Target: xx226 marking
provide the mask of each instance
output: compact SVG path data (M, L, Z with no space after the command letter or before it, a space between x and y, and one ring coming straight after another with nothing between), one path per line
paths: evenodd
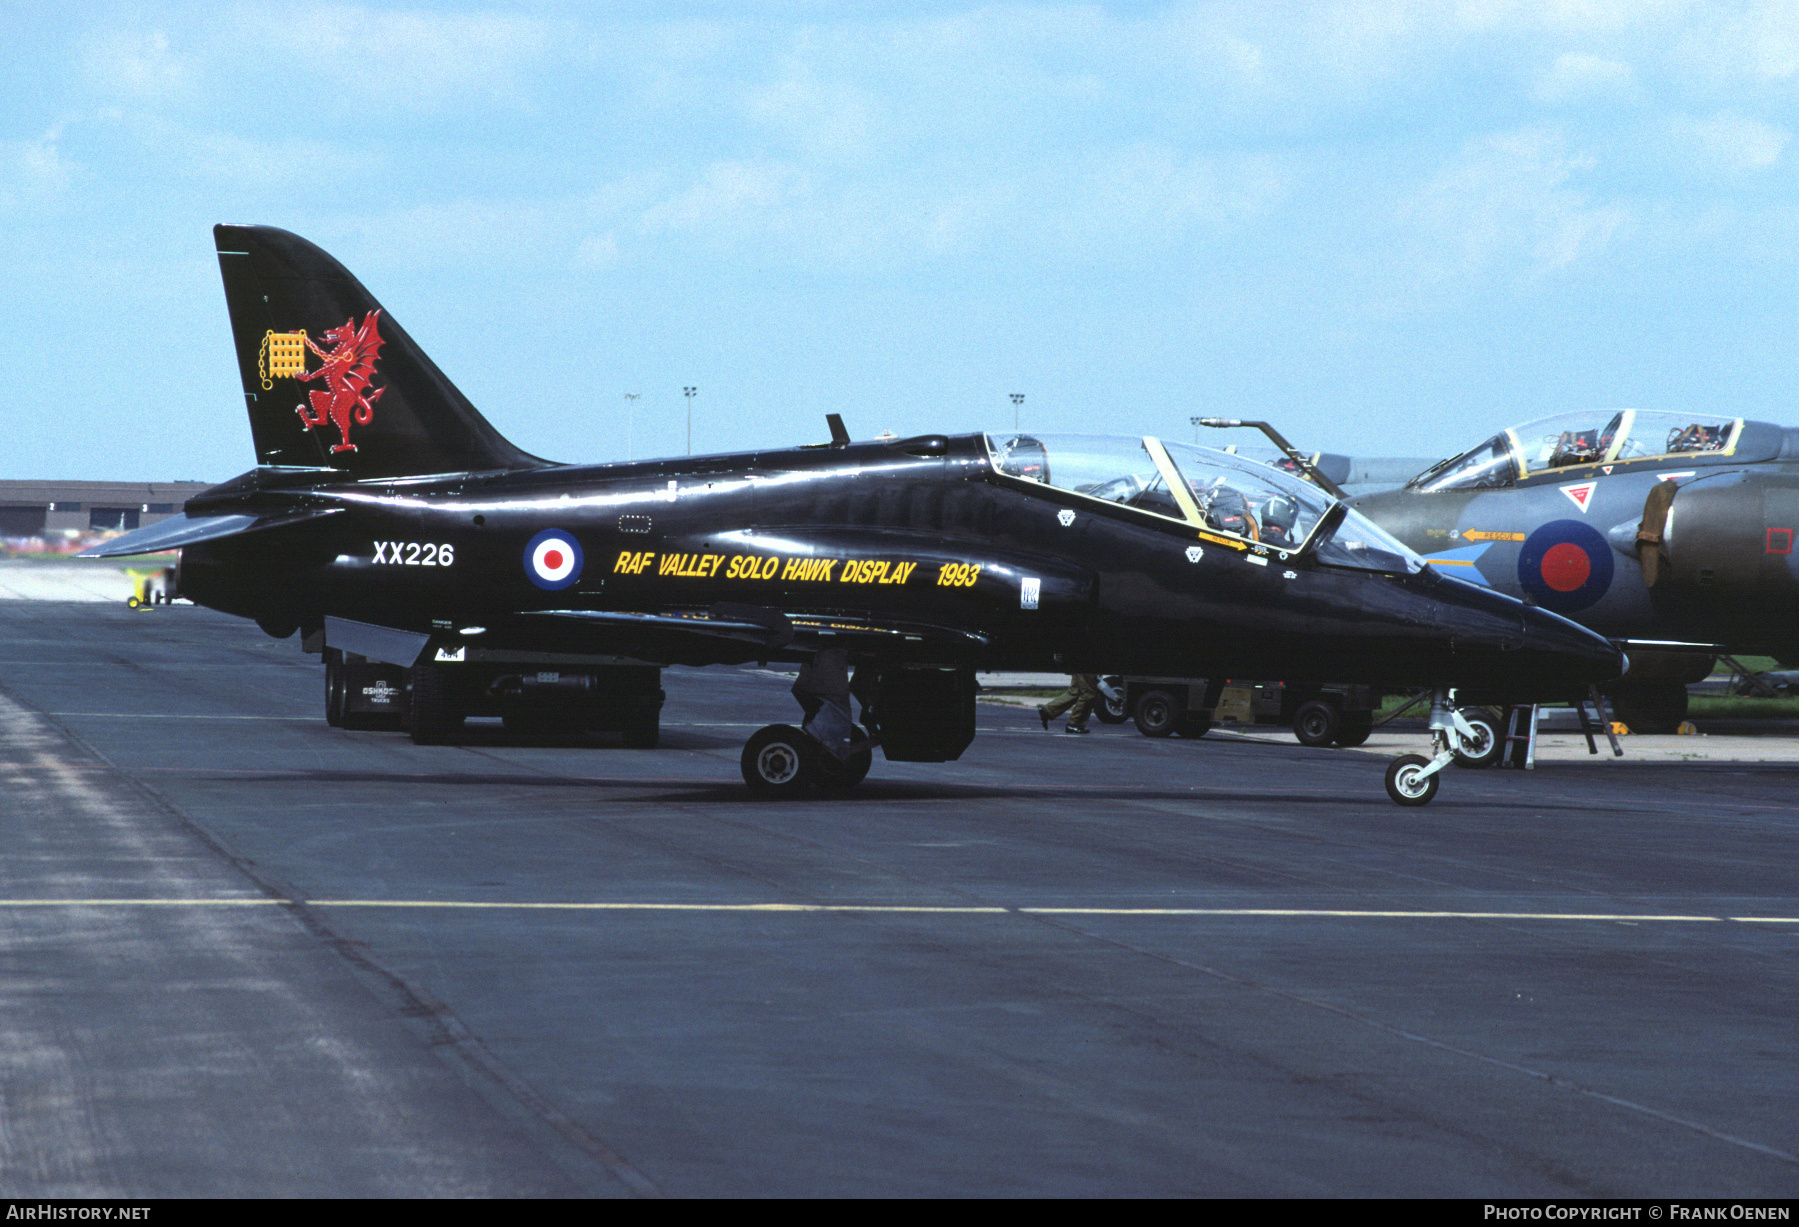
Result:
M451 543L387 542L376 541L374 545L373 564L380 565L452 566L454 562L454 547Z

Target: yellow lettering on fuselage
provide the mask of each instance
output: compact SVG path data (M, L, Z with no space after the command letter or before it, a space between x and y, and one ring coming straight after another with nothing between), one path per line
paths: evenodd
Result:
M783 582L906 585L918 563L876 559L782 558L775 556L672 553L659 555L652 551L623 551L615 561L614 573L640 575L655 564L658 577L703 579L722 578L728 581L766 581L778 576Z
M748 555L733 557L725 571L725 579L765 580L773 577L780 565L780 558Z
M844 562L841 577L842 583L871 584L904 584L917 565L915 562L894 562L889 560L851 559Z
M781 579L785 582L829 582L832 578L832 574L839 560L833 559L805 558L790 558L782 569Z
M664 555L658 567L658 574L686 578L710 578L724 561L724 555L683 554Z

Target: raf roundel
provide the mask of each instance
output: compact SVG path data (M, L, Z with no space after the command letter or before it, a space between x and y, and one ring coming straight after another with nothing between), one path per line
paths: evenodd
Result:
M535 535L526 546L523 560L526 573L533 583L546 590L558 590L567 588L579 578L583 564L583 555L580 546L569 533L557 529L549 529Z
M1559 520L1543 525L1530 534L1518 553L1518 577L1522 588L1539 606L1564 614L1586 609L1599 601L1609 589L1614 571L1611 549L1602 535L1589 525L1573 520Z

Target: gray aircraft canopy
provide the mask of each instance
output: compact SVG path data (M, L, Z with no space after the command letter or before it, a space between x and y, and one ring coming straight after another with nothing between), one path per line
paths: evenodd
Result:
M1672 412L1625 409L1570 412L1543 418L1502 431L1473 449L1431 467L1407 484L1406 489L1423 492L1506 488L1544 472L1574 470L1669 459L1698 464L1765 461L1774 458L1780 447L1781 429L1775 425L1736 418L1700 417Z

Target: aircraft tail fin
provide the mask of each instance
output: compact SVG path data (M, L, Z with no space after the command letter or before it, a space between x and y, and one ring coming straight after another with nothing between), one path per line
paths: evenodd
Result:
M368 291L329 254L296 235L272 227L217 225L214 234L259 465L334 469L353 479L450 472L532 468L550 463L525 453L500 436Z

